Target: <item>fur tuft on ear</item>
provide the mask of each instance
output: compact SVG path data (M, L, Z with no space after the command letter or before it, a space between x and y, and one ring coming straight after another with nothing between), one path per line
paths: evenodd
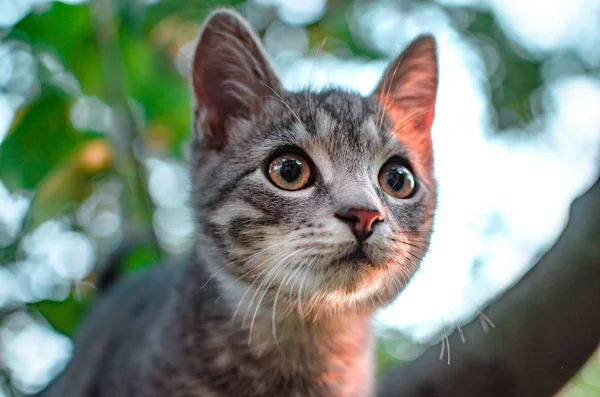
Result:
M391 113L404 123L412 122L417 129L429 129L433 121L438 82L438 68L436 44L435 39L428 34L417 38L406 49L388 68L373 95L380 103L383 108Z
M193 60L192 81L195 99L195 124L196 134L205 147L221 151L228 141L228 135L231 124L235 119L251 119L260 115L266 98L281 90L281 85L267 57L259 40L240 15L230 10L220 9L209 15L201 31Z

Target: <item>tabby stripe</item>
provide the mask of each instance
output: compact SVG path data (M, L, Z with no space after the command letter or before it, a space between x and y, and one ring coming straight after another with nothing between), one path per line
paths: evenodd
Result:
M227 198L232 192L236 190L237 186L241 180L245 178L256 170L256 167L246 170L240 174L232 180L221 187L218 191L218 193L215 198L209 201L205 204L209 209L214 210L217 204Z

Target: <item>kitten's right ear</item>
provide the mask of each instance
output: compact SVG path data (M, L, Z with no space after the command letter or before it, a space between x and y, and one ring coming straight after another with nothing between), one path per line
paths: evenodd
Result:
M214 12L208 17L201 31L194 55L192 77L195 100L195 128L198 138L206 148L220 151L226 145L232 124L237 119L252 119L260 114L266 98L281 90L281 85L258 39L244 20L235 12L222 9Z

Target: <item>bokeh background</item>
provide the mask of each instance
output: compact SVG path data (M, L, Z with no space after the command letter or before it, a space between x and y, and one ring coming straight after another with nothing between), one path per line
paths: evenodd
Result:
M436 117L433 130L440 201L432 247L418 276L396 303L381 313L377 323L382 336L378 354L382 368L411 360L426 346L477 315L492 333L494 323L479 309L519 280L558 237L566 224L570 203L598 178L600 141L600 0L437 0L413 1L307 0L193 1L185 0L0 0L0 397L28 395L41 389L64 367L72 352L71 338L94 295L97 269L120 246L127 272L134 273L187 252L193 243L193 225L188 204L189 183L185 157L190 128L189 66L193 42L204 17L217 6L235 6L260 34L286 87L342 85L367 95L375 86L387 63L419 33L433 33L438 40L441 72ZM562 392L560 397L600 395L600 356L598 352Z

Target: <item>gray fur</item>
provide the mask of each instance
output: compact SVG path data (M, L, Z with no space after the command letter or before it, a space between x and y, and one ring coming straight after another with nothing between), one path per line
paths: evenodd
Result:
M64 373L53 383L43 396L102 397L213 397L265 396L366 397L374 395L371 321L374 311L392 301L409 281L429 245L436 195L428 121L419 120L424 110L433 109L438 75L432 38L420 39L393 65L401 79L388 77L371 98L337 90L291 93L282 89L254 35L235 13L220 10L208 18L194 60L195 132L192 142L193 199L197 217L197 250L189 261L165 267L118 286L99 300L79 335L74 359ZM270 183L265 172L270 158L284 147L303 151L313 166L313 184L299 191L285 191ZM401 158L414 172L419 185L414 195L406 199L392 198L379 187L378 172L393 157ZM363 245L366 260L349 256L360 245L346 224L335 217L335 213L348 206L379 210L384 218ZM396 100L386 102L389 91Z

